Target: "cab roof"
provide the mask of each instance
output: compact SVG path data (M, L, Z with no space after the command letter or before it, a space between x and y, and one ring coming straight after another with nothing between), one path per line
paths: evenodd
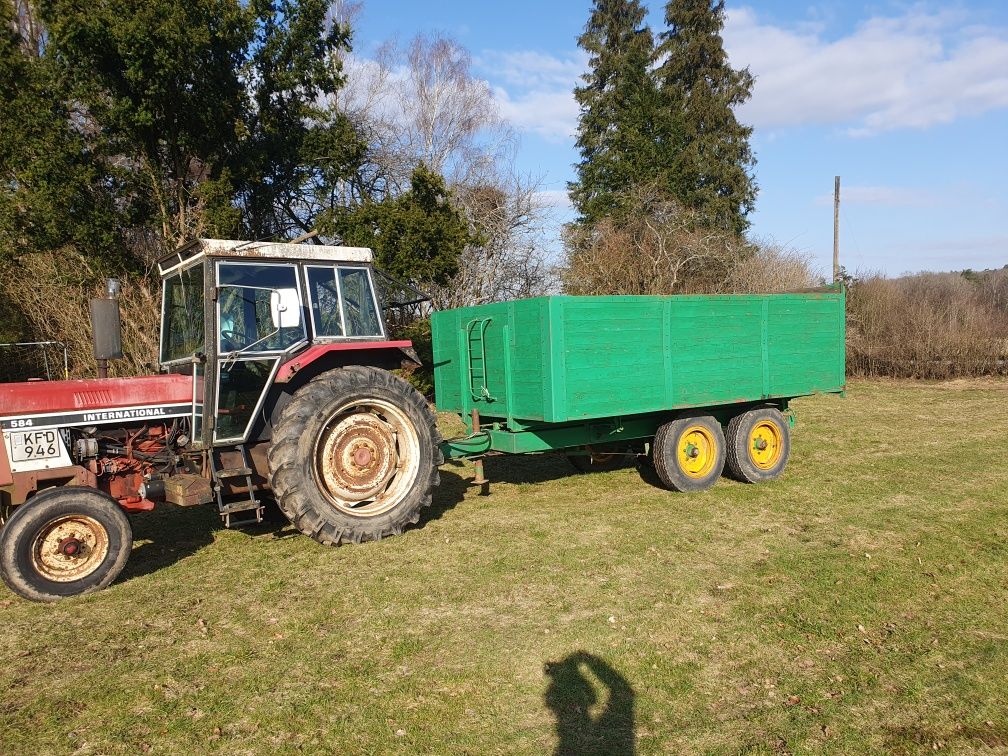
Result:
M373 257L370 248L298 243L212 239L201 238L195 240L160 258L157 262L160 275L165 276L180 268L207 258L248 260L261 259L277 259L295 261L372 263Z

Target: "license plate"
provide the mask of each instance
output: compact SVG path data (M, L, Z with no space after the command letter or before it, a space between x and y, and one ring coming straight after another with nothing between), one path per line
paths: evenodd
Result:
M10 439L13 462L19 462L60 457L61 447L56 430L40 430L36 431L11 432Z

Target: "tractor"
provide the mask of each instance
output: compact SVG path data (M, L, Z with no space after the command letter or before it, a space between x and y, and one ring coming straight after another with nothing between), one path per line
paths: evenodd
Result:
M133 547L129 513L148 511L163 501L182 507L214 503L227 527L263 521L263 496L269 494L297 529L323 544L355 543L400 534L429 505L443 458L434 413L423 396L393 370L420 362L409 341L391 339L369 249L326 245L200 239L158 260L162 299L159 373L142 377L30 382L0 385L0 574L11 591L30 600L53 601L109 586L123 568Z

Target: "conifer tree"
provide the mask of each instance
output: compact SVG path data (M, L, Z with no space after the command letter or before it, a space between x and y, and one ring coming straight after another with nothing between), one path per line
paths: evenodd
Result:
M626 187L647 179L653 168L657 146L652 129L656 96L652 68L655 51L653 34L644 23L646 12L638 0L595 0L595 5L578 45L589 54L589 70L574 93L580 108L577 142L581 160L576 167L577 179L567 187L582 222L591 223L617 210Z
M755 162L749 142L752 129L737 120L733 109L749 99L754 80L748 69L734 69L729 65L721 36L724 20L724 0L672 0L665 7L666 30L659 36L657 77L660 101L658 129L660 167L659 179L668 193L712 224L742 234L748 227L747 215L752 210L757 189L750 171Z

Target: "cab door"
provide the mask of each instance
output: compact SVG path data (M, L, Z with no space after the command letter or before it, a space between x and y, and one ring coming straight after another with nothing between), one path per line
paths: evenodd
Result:
M295 264L278 263L217 261L216 266L216 371L213 443L217 445L245 443L260 415L265 397L285 353L305 343L307 339L303 309L299 293L301 291L298 268Z

